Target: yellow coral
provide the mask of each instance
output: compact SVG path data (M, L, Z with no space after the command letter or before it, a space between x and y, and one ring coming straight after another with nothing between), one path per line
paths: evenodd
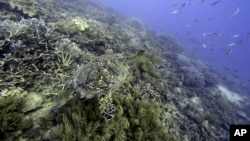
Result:
M88 25L87 22L83 21L80 17L77 17L73 19L72 22L78 27L80 31L84 31L87 27L88 29Z
M36 15L37 14L37 10L36 6L37 4L36 0L23 0L25 1L21 0L10 0L9 5L10 3L11 8L15 9L16 7L19 11L20 10L25 14L26 14L31 17Z
M26 90L25 92L21 87L11 87L7 89L3 89L1 93L2 98L3 97L14 96L21 98L25 97L27 94Z
M82 19L80 17L76 17L74 18L70 18L62 19L58 21L57 22L56 24L57 28L63 32L70 33L76 33L80 31L84 31L87 27L88 29L88 25L87 22L86 22Z

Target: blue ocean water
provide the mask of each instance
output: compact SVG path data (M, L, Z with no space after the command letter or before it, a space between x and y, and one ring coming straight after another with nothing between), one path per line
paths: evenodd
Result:
M230 1L222 0L159 0L155 1L151 0L129 0L116 2L116 0L103 0L103 5L110 7L128 17L134 17L142 20L147 27L158 32L162 32L171 35L189 51L204 60L212 64L234 82L239 84L243 83L249 86L250 82L250 62L249 64L250 56L250 50L249 46L250 40L250 19L248 17L250 2L245 0Z

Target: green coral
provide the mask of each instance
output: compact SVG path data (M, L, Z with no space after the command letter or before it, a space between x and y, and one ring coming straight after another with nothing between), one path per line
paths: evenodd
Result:
M88 29L88 25L87 22L83 20L79 17L77 17L72 20L72 21L77 28L81 31L84 31L87 27Z
M75 98L68 102L64 107L59 110L59 114L55 117L58 122L56 126L52 128L52 135L53 139L60 140L87 140L92 139L92 141L95 137L94 134L99 126L100 126L98 121L102 120L101 119L101 116L98 108L98 104L97 97L94 98L86 102L82 102L77 98Z
M6 96L0 98L0 135L0 141L2 137L3 139L9 136L11 133L12 132L16 131L21 128L22 119L24 115L19 107L20 102L21 102L20 98L19 98L15 96Z
M5 97L1 97L0 102L0 121L1 125L0 128L0 132L5 132L12 131L16 130L17 127L19 127L20 122L23 116L23 112L22 114L21 110L18 105L20 104L21 100L18 98L14 96L9 96Z
M160 59L159 58L156 53L152 52L145 52L143 55L139 54L140 55L136 54L136 56L137 57L131 56L128 58L133 58L131 62L132 68L132 72L133 72L136 79L143 79L151 77L157 77L159 76L156 69L156 65L157 65ZM141 53L140 51L139 53Z
M17 137L12 136L17 133L20 134L22 133L22 130L31 128L33 125L32 119L28 116L24 115L25 113L22 111L23 107L23 97L27 95L28 93L21 88L19 87L10 87L10 88L2 90L1 92L0 101L0 141L1 139L10 140L15 140L13 139Z
M166 134L166 127L163 126L161 119L161 114L162 110L159 104L146 100L136 100L131 97L121 97L117 94L113 94L113 99L116 106L116 114L112 119L108 120L104 120L101 117L98 106L98 101L97 97L91 99L87 101L80 101L79 98L75 98L59 110L56 117L57 124L52 129L51 135L54 140L79 140L83 141L100 140L106 141L107 140L121 141L130 140L136 141L145 140L150 140L159 141L164 140L166 141L171 140L171 141L175 140L171 135Z

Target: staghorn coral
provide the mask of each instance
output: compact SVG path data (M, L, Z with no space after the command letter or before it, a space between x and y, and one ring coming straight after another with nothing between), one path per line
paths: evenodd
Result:
M71 65L73 61L77 59L78 57L79 59L82 52L81 51L75 43L70 41L68 38L67 38L59 40L55 44L55 52L58 56L59 58L58 62L62 63L62 66L66 67Z
M13 21L8 19L5 20L0 22L0 37L4 39L4 40L8 40L13 39L26 32L28 28L28 25L26 24L27 20L23 19L18 22Z
M52 36L51 34L54 30L54 28L52 24L47 24L42 21L37 19L38 18L24 19L23 18L19 21L15 21L6 19L6 20L0 22L0 38L3 39L1 45L2 47L7 46L5 47L10 47L8 46L9 44L12 48L13 49L24 47L26 47L25 43L29 42L29 44L32 43L39 43L39 44L44 46L41 41L44 37L43 42L47 41L46 38L49 37L51 38Z
M50 69L55 69L59 67L53 62L55 54L53 54L51 46L55 43L55 34L52 34L53 30L53 26L45 23L35 18L30 19L22 19L19 21L5 20L0 23L0 33L1 31L0 37L2 40L0 51L1 52L0 57L0 61L3 61L2 66L0 70L0 75L2 75L2 82L0 85L1 88L6 88L7 85L13 86L17 86L24 85L29 88L29 84L33 85L38 83L31 83L40 79L35 79L35 77L45 77L43 72L54 72L54 70L50 71Z

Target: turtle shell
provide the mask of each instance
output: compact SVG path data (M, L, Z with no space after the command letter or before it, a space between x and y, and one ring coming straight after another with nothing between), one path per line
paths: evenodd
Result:
M114 54L110 55L103 55L96 58L80 68L77 72L72 81L72 83L73 87L80 96L82 98L89 99L95 96L99 97L119 88L123 83L128 75L129 69L129 68L124 58L121 54Z

